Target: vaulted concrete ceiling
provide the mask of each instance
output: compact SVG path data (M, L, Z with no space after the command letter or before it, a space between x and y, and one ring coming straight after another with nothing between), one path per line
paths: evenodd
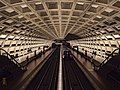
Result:
M105 34L116 33L118 34L120 30L120 0L0 0L0 34L12 34L19 35L30 36L38 38L41 38L53 40L58 39L65 38L68 34L69 33L77 35L82 38L96 35Z

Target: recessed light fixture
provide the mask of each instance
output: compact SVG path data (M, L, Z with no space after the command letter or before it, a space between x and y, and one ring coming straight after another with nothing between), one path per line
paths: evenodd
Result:
M120 38L120 35L116 34L118 35L112 35L116 38Z
M1 34L3 35L0 35L0 38L4 38L8 35Z
M106 8L105 11L109 13L113 11L114 10L110 8Z
M100 38L104 39L107 37L103 36Z
M81 2L77 2L77 4L83 5L85 3Z
M20 6L23 8L26 8L27 6L28 5L24 4Z
M0 18L4 17L0 15Z
M114 38L110 35L105 36L108 38Z
M100 16L95 16L98 18L103 18Z
M17 17L19 18L19 19L24 17L21 15Z
M7 37L10 38L14 38L14 36L10 35L12 36Z
M5 29L8 31L13 31L13 28L7 28L9 29Z
M19 39L21 37L17 36L16 35L15 39Z
M11 8L8 8L4 10L8 12L11 13L15 11Z
M35 13L32 12L29 13L30 15Z
M98 8L99 5L97 5L93 4L92 7L97 8Z
M109 31L114 31L110 28L106 29Z
M18 31L14 31L17 33L21 32L17 30Z
M10 23L14 22L12 21L14 20L8 20L5 22Z
M38 3L34 3L37 5L42 4L41 2L36 2Z

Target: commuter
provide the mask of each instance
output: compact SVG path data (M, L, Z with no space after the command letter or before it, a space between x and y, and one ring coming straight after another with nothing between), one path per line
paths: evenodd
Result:
M83 54L84 48L82 48L81 53L81 58L84 57L84 52Z
M94 66L94 61L96 56L96 52L94 50L92 53L91 60L91 62Z
M93 59L95 59L96 55L96 51L93 51L92 56L93 54Z
M34 52L36 58L36 49Z
M1 81L2 87L3 89L1 90L6 90L7 86L7 79L12 73L8 71L8 68L7 67L3 67L0 69Z
M120 46L119 48L118 55L120 55Z
M81 59L84 55L82 51L80 55L81 55Z
M29 58L28 55L26 59L28 65L29 62Z
M15 58L18 58L18 54L17 55L16 53Z
M34 52L35 61L37 58L36 49Z
M7 90L7 81L5 77L3 78L2 79L2 90Z
M85 50L85 56L87 56L87 50Z
M92 57L94 54L94 50L92 53Z

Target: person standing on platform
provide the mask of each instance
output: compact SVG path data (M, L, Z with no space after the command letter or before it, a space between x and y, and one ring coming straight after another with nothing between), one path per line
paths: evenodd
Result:
M85 56L87 56L87 50L85 50Z
M93 55L93 59L97 58L96 57L96 51L92 51L94 52Z
M26 59L28 65L29 62L29 58L28 55Z

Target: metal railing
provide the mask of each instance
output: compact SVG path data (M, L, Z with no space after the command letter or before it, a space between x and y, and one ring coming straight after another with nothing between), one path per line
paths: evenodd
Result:
M23 66L15 60L15 58L2 48L0 48L0 55L6 55L9 59L10 60L16 64L17 66L23 70L26 70L26 67ZM5 53L2 53L3 52Z
M118 49L119 51L118 53L120 54L119 52L120 52L120 48L118 48L116 49L112 52L112 53L107 56L103 62L98 65L97 65L93 63L94 67L94 70L99 70L99 68L103 66L108 60L109 62L110 56L111 58Z

